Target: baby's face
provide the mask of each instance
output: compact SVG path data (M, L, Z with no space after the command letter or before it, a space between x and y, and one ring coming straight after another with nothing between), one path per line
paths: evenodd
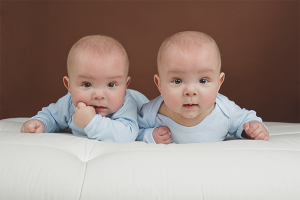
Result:
M89 106L93 106L97 114L99 114L104 117L119 110L122 106L126 92L127 85L128 85L131 77L127 77L127 68L126 64L125 59L120 56L104 55L96 58L89 55L85 55L75 59L71 67L69 74L69 91L71 95L72 99L74 105L77 106L78 102L82 102Z
M224 73L220 73L220 62L218 52L213 47L195 51L184 52L180 50L174 50L174 49L166 51L161 58L159 69L159 76L156 75L155 80L165 104L173 114L178 115L184 119L192 119L204 117L209 114L214 107L215 100L224 77Z

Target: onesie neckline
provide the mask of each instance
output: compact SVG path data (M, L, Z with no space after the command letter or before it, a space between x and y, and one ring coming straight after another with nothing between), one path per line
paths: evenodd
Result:
M159 108L161 105L163 101L163 99L160 95L158 101L158 106L156 111L158 118L165 122L174 128L182 132L194 132L198 131L206 126L215 116L217 108L217 101L215 101L215 106L213 109L201 122L194 126L189 127L181 125L176 122L170 118L161 114L158 113Z

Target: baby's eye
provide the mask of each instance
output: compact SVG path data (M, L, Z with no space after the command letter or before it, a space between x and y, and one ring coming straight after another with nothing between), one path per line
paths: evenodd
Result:
M91 87L91 84L89 83L84 83L83 86L84 87L89 88L87 87Z
M176 80L172 81L176 84L178 84L182 83L182 80L178 79L174 79Z
M199 83L200 82L202 84L203 84L207 83L207 80L205 79L200 79Z
M115 87L117 85L114 83L110 83L109 82L108 87Z

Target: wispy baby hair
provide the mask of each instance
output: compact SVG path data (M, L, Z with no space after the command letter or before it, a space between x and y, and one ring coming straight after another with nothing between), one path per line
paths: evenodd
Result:
M220 52L218 47L216 43L212 37L205 33L197 31L181 31L183 32L178 32L168 37L168 38L164 40L159 49L157 58L157 62L158 66L160 65L160 61L163 54L166 51L170 48L183 51L187 51L202 48L202 47L212 45L217 51L220 56Z
M70 67L76 56L78 56L78 52L81 55L88 54L96 57L104 55L112 55L123 56L125 60L127 66L125 67L129 68L129 60L126 51L120 42L113 38L108 36L100 35L93 35L89 36L86 36L78 40L72 47L69 52L67 62L68 73L69 73Z

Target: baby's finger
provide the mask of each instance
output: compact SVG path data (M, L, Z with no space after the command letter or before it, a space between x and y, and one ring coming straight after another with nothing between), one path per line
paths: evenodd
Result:
M258 136L259 136L259 133L260 135L263 131L261 129L260 130L258 126L257 129L256 129L252 132L251 133L249 136L254 139Z
M28 121L26 122L22 125L21 130L22 133L26 133L26 132Z
M264 139L262 140L268 141L269 139L269 135L266 135Z
M160 136L167 135L165 134L169 135L169 129L166 129L166 127L158 127L157 130L157 134Z
M160 139L164 141L170 139L170 135L168 134L164 134L166 135L160 136Z
M265 140L266 136L268 136L265 132L261 130L259 134L253 138L256 140Z
M249 135L250 137L250 135L253 136L253 132L259 128L259 126L252 122L249 122L249 126L248 130L245 130L248 136Z
M45 127L42 125L38 125L36 128L35 133L43 133L45 131Z
M36 129L36 126L38 126L34 123L30 123L27 127L27 131L30 133L35 133Z
M163 126L158 128L160 129L160 131L164 132L168 132L169 130L167 127Z
M170 144L171 142L171 138L168 139L163 141L162 143L165 144Z
M249 123L245 123L244 125L243 123L243 129L247 132L249 128Z
M86 104L82 102L78 102L77 107L79 108L87 106L86 105Z

